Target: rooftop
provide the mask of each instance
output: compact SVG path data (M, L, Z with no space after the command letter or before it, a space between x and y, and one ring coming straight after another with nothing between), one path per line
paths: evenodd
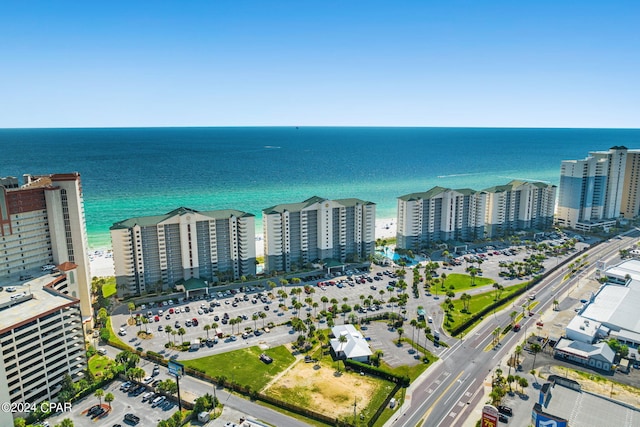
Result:
M624 277L629 274L632 279L626 286L609 283L602 286L597 294L580 315L584 317L601 323L617 331L624 330L640 334L640 318L637 313L640 306L640 263L636 260L629 260L605 270L606 276Z
M197 214L202 215L211 219L227 219L233 216L240 218L243 217L253 217L254 215L241 211L229 209L223 210L203 211L199 211L184 207L180 207L162 215L137 217L131 218L118 222L114 223L110 229L124 229L136 226L144 227L151 226L155 226L168 219L177 216L188 214Z
M301 202L276 205L263 210L263 214L270 214L286 212L299 212L316 204L330 200L317 196L313 196ZM339 199L332 201L346 207L352 207L358 205L373 205L373 202L361 200L356 198L349 198L345 199Z
M43 287L57 279L52 275L45 275L25 283L21 286L17 286L15 292L8 292L4 291L0 293L0 306L6 306L2 311L2 315L0 315L0 332L11 329L16 325L47 313L75 303L78 301L70 296L65 295ZM29 298L20 298L13 304L9 304L12 302L11 297L23 294Z
M595 395L582 391L578 391L556 384L552 386L551 398L543 411L568 420L568 425L575 427L587 427L608 425L609 426L629 426L640 425L640 412L634 409L617 402Z
M336 338L331 339L331 345L335 352L342 351L347 358L356 358L368 356L373 354L367 342L359 331L351 324L346 324L344 325L339 325L332 328L332 333ZM343 343L339 342L338 337L342 335L346 336L347 342Z

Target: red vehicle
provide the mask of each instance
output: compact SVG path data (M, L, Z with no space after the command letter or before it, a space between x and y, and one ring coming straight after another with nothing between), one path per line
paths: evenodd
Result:
M520 324L516 324L513 328L514 332L517 332L521 329L521 325Z
M172 308L170 308L169 311L170 314L174 314L174 309Z
M157 322L161 319L160 318L157 314L154 318L155 322Z
M197 318L193 318L192 321L193 326L198 326L198 322Z
M544 325L545 324L541 321L537 321L539 322L536 322L536 325L540 327L543 327Z

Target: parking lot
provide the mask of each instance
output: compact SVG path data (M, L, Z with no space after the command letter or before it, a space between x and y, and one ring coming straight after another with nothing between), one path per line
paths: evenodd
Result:
M140 419L137 426L155 426L160 421L169 418L178 408L177 404L173 401L153 407L153 398L143 400L146 391L136 395L119 389L124 382L119 380L115 380L104 390L105 394L112 393L116 399L112 403L109 411L109 405L104 402L104 396L102 400L102 405L106 412L95 418L88 413L91 408L99 404L98 399L92 394L74 403L70 412L64 412L46 419L51 426L59 423L65 418L70 418L73 422L75 427L95 427L121 425L133 425L133 423L125 421L125 414L133 414Z
M358 319L372 315L377 310L400 312L400 308L387 302L391 296L398 296L401 290L391 285L399 279L392 274L396 267L382 267L374 265L371 272L351 271L304 282L297 286L289 285L268 288L266 279L260 286L238 286L234 289L217 290L208 296L203 295L184 302L179 298L137 307L133 314L147 317L149 324L129 325L130 316L125 306L121 306L112 317L112 323L117 332L121 327L125 334L120 338L132 347L155 351L168 358L190 359L228 351L252 345L260 345L266 348L291 342L297 337L290 328L282 325L295 316L305 319L309 316L314 317L322 310L331 306L333 301L340 308L344 303L352 307L357 304L364 305L364 300L381 301L379 306L373 305L369 310L336 315L335 324L345 323L353 313ZM512 248L504 245L473 249L474 254L462 255L459 265L450 264L438 270L438 274L464 273L468 265L463 256L483 257L481 276L493 278L502 285L508 286L530 278L508 279L499 277L501 261L521 261L532 254L522 246ZM407 266L407 291L410 295L404 316L408 321L415 317L418 306L422 306L434 320L433 329L441 332L444 341L448 340L439 326L442 316L439 304L443 301L425 293L421 286L419 298L414 298L410 290L412 285L412 275ZM192 343L197 339L201 340L203 345L188 352L164 349L167 341ZM553 267L563 260L565 256L544 260L545 268ZM185 335L168 335L165 330L168 325L175 331L183 327ZM146 330L151 334L146 338L140 338L137 333ZM299 313L294 306L294 297L302 304ZM277 325L266 332L262 329L269 324ZM575 250L580 251L586 244L578 243ZM222 337L214 341L217 329ZM280 295L282 290L288 294L284 300ZM471 293L486 291L479 287ZM239 322L232 326L231 318ZM204 325L209 325L208 334Z

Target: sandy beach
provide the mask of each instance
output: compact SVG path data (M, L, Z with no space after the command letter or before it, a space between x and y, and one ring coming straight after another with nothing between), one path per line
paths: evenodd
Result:
M91 273L92 277L105 277L114 275L114 267L111 249L99 249L93 251L89 254L90 260ZM375 233L376 239L386 239L395 237L397 227L395 218L388 219L376 219ZM264 255L263 234L256 234L256 256L260 257Z

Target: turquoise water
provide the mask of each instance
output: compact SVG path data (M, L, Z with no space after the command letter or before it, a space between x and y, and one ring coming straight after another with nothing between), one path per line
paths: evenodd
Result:
M580 129L405 128L145 128L123 129L0 129L0 176L78 171L82 177L89 244L95 248L110 246L109 227L115 222L134 216L162 214L180 206L203 210L233 208L253 213L261 230L261 210L276 204L301 201L314 195L330 198L356 197L377 203L377 218L396 218L396 197L407 193L424 191L436 185L447 187L480 189L505 183L512 179L540 180L558 184L560 160L583 158L592 150L605 150L614 145L624 145L630 148L640 148L640 130Z

